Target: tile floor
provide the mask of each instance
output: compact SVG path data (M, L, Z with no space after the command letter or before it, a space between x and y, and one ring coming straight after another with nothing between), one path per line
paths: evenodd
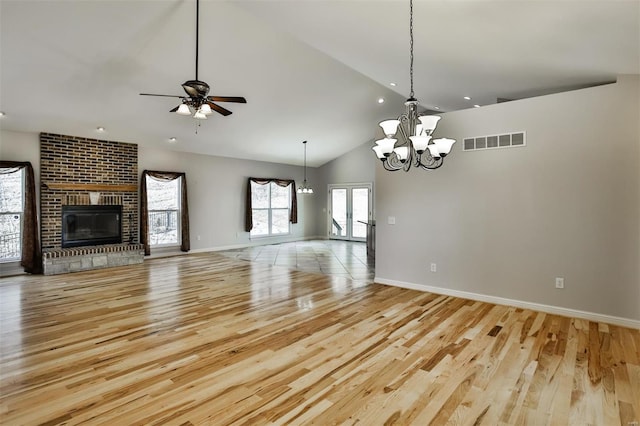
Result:
M309 240L303 241L251 247L218 252L222 254L237 259L270 264L304 271L343 277L358 281L374 282L374 262L366 257L366 243L334 240Z

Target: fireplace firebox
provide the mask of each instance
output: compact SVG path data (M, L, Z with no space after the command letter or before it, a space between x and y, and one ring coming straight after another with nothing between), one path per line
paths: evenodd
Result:
M122 226L121 222L122 214L122 206L118 205L70 205L62 207L62 248L111 244L117 244L122 242Z

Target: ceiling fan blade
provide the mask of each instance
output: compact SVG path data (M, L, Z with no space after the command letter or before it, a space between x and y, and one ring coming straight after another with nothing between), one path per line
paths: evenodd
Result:
M154 94L144 93L140 93L140 95L147 96L154 96L167 97L184 98L184 96L172 95Z
M174 108L169 111L169 112L173 112L172 113L177 111L179 107L180 106L178 106Z
M228 116L228 115L232 114L232 112L212 102L207 102L207 103L211 108L211 109L216 111L224 116Z
M208 96L207 99L218 102L226 102L243 103L247 103L246 99L243 97L218 96L217 96Z

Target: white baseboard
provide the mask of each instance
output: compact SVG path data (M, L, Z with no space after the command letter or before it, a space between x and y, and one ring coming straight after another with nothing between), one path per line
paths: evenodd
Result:
M538 311L569 317L573 317L596 322L601 322L636 329L640 329L640 321L631 319L572 309L542 304L511 299L463 291L399 281L378 277L373 279L377 283L398 287L427 292L479 301L501 305L505 305Z

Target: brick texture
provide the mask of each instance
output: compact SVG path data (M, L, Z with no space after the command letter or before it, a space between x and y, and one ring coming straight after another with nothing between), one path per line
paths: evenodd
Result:
M62 205L69 195L86 194L86 191L57 190L48 188L44 183L109 184L138 184L138 146L133 144L45 133L40 133L41 185L40 197L41 217L41 237L43 250L61 248L61 217ZM130 234L134 236L133 241L138 243L138 192L100 192L104 196L121 196L123 209L122 232L123 242L128 242Z

